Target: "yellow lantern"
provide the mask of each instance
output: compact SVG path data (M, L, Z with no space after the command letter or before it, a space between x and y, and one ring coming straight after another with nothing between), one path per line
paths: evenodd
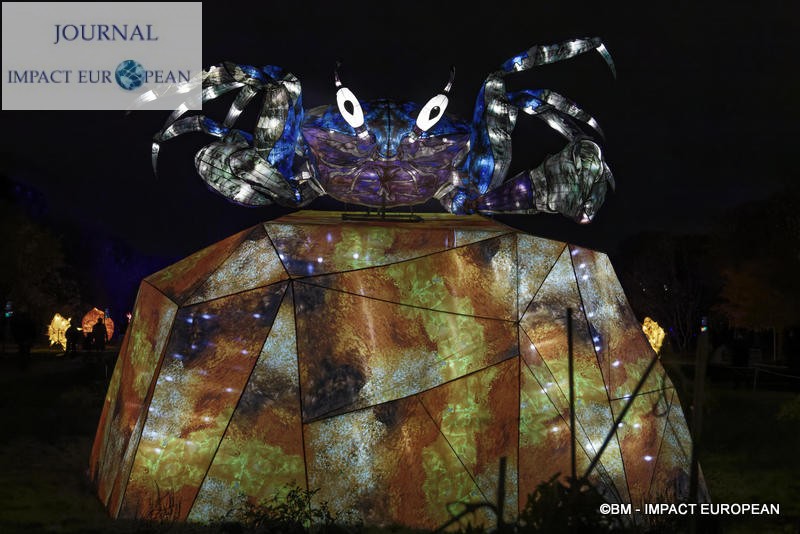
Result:
M58 313L56 313L48 326L48 337L50 342L50 346L57 345L55 344L61 345L62 350L66 350L67 341L66 338L66 330L71 326L71 318L65 318Z
M660 349L662 346L665 336L665 332L661 326L654 320L649 317L645 317L642 328L651 346L656 353L659 353Z

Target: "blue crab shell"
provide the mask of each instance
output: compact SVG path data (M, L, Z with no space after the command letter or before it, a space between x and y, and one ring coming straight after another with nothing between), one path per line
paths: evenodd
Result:
M315 108L307 112L302 128L302 133L318 172L318 180L329 195L342 202L382 208L419 204L433 197L438 190L450 183L458 183L458 171L468 151L471 130L469 124L458 119L445 115L429 130L416 137L412 133L420 108L419 104L382 99L362 104L368 133L360 135L344 119L335 105Z

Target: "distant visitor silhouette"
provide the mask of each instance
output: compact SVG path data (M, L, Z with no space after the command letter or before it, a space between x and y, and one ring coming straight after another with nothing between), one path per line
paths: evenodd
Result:
M102 351L105 349L105 345L108 340L108 335L107 330L102 317L99 317L97 321L93 328L92 333L94 340L94 348L98 351Z

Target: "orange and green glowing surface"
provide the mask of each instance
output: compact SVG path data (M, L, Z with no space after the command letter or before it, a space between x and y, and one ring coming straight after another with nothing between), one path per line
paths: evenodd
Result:
M635 396L631 396L655 354L633 314L606 255L563 243L533 237L478 216L426 215L424 223L344 221L335 213L300 212L241 232L145 279L109 388L91 456L91 473L102 501L113 516L206 521L238 518L246 509L293 485L318 491L314 498L369 525L401 524L417 528L435 528L449 520L448 504L495 500L501 458L506 458L505 520L513 520L534 488L557 473L569 475L571 442L575 439L579 474L589 466L609 432L612 437L590 478L609 501L640 503L682 498L688 485L690 438L674 388L658 362ZM572 309L575 395L575 436L570 427L566 309ZM471 520L488 527L497 521L490 513L480 513ZM628 402L631 406L621 423L616 422Z

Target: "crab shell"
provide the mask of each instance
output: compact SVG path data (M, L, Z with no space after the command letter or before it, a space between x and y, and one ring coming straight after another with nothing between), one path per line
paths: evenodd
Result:
M419 204L433 198L440 189L459 182L459 170L469 149L470 125L445 113L428 131L417 134L414 127L420 108L419 104L381 99L362 104L366 129L359 132L347 123L336 105L318 107L307 112L302 128L302 133L318 171L318 181L329 195L342 202L382 208Z

